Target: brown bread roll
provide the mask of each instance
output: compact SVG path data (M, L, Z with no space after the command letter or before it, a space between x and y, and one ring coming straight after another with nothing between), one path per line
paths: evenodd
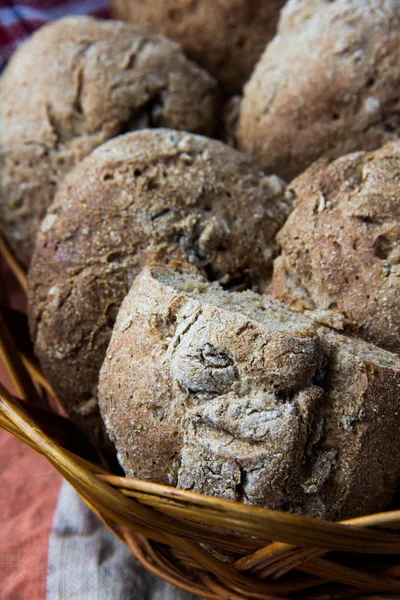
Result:
M326 159L317 162L291 184L290 189L294 196L295 208L277 237L283 252L275 262L273 282L269 291L275 297L299 310L330 311L332 316L342 313L342 328L393 352L400 352L400 214L398 181L400 176L400 142L393 142L374 152L349 154L330 163Z
M30 324L36 352L47 376L72 418L94 439L98 438L101 423L97 408L96 391L98 376L119 306L142 265L152 261L187 260L200 268L211 279L233 288L251 286L261 291L270 277L273 258L276 254L275 235L291 209L283 197L284 183L276 177L268 177L253 168L248 158L220 142L181 132L154 129L133 133L113 139L97 149L69 173L42 223L29 275Z
M84 17L70 17L46 25L25 42L12 58L1 78L0 93L0 230L4 233L17 256L25 265L29 264L38 227L64 176L76 163L105 141L124 132L149 127L162 126L212 135L217 123L218 97L216 81L203 70L186 58L178 45L162 37L145 33L130 25L114 21L104 22Z
M250 291L240 293L225 291L216 283L209 283L189 266L175 263L171 267L155 266L145 268L135 281L120 310L100 376L99 402L107 430L117 449L119 460L127 475L237 501L328 519L344 518L382 510L393 497L400 474L400 391L400 359L361 340L345 337L317 324L310 319Z
M119 0L112 0L111 7L113 15L117 18L128 21L152 32L160 33L180 43L188 57L202 65L219 80L227 93L238 93L248 79L256 62L266 45L275 34L280 10L286 0Z
M305 9L298 14L284 12L281 31L267 47L244 90L237 131L238 147L252 156L258 166L267 172L274 172L288 180L298 175L314 161L323 155L333 158L358 150L374 150L390 140L399 138L400 101L398 91L400 84L400 3L396 0L338 0L327 2L313 0L312 5L324 4L311 18L305 18Z

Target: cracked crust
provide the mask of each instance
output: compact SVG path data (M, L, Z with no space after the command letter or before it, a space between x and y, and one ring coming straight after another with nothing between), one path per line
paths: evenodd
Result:
M277 238L283 252L275 262L273 281L269 291L274 297L299 310L317 310L341 319L339 327L394 352L400 352L400 211L398 199L398 181L400 174L400 142L391 142L379 150L369 153L356 153L342 157L331 163L326 160L317 162L291 184L290 191L295 197L295 208Z
M218 97L216 81L203 70L186 58L177 44L160 36L145 34L133 26L118 22L103 22L83 17L73 17L54 22L40 29L14 55L1 79L0 98L0 227L16 254L25 265L29 265L38 226L61 181L72 166L105 141L122 133L146 127L161 126L211 135L217 124Z
M119 306L138 272L145 263L174 259L187 260L202 269L210 279L219 281L225 286L237 288L251 286L261 291L270 277L273 258L276 254L275 234L282 225L290 209L283 197L284 183L276 177L267 177L254 169L247 157L219 142L199 136L162 129L131 133L112 140L97 149L69 173L42 223L29 275L29 307L31 331L36 351L46 375L72 418L95 440L100 423L95 397L97 379Z
M100 376L99 397L101 412L109 434L117 449L120 462L128 476L145 479L224 498L329 519L344 518L381 510L389 503L396 489L400 472L399 406L400 358L357 339L345 337L319 325L304 315L292 312L283 305L249 291L239 293L225 291L216 283L209 283L189 265L175 263L167 267L155 265L145 268L137 278L121 306Z
M323 154L333 158L358 150L373 150L398 137L400 129L400 100L398 91L400 84L400 3L396 0L337 0L330 2L311 0L311 7L322 5L311 18L307 18L307 3L293 3L284 11L279 34L267 47L244 90L237 132L238 147L253 157L257 165L266 172L276 173L289 181L300 173Z
M275 34L280 9L285 4L285 0L220 0L133 0L113 0L111 4L113 15L118 18L129 21L149 31L160 33L180 43L188 57L202 65L219 80L227 93L238 93L248 79L255 64L266 45Z

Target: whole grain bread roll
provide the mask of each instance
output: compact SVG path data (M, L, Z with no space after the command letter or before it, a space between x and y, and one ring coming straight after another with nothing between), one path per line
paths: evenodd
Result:
M95 440L99 435L100 420L96 398L97 379L119 306L144 263L176 259L189 261L201 269L210 279L232 288L250 287L262 291L270 277L273 259L277 251L275 235L291 209L283 197L284 183L276 177L268 177L254 169L247 157L220 142L186 133L162 129L137 132L116 138L99 147L69 173L42 223L29 274L29 303L30 325L36 352L46 375L73 420Z
M310 319L251 291L239 292L224 291L217 283L209 283L191 267L174 262L170 267L154 265L144 269L136 279L119 312L100 376L99 401L106 428L118 451L118 458L127 475L237 501L333 520L381 510L390 502L398 484L400 472L400 391L400 358L360 340L343 336L318 325Z
M84 17L69 17L46 25L25 42L12 58L1 79L0 92L0 229L6 236L15 253L25 265L29 265L39 224L61 181L72 166L103 142L124 132L147 127L160 126L212 135L217 123L218 97L216 81L202 69L187 59L177 44L160 36L148 34L130 25L115 21L103 22Z
M400 84L400 3L396 0L337 0L330 2L314 0L312 6L323 4L310 19L306 10L284 14L280 32L267 47L244 90L237 131L238 147L252 156L259 167L267 172L274 172L288 180L298 175L315 160L324 155L334 158L358 150L372 150L399 136L400 101L398 91Z
M359 152L342 157L330 163L323 158L291 183L290 190L294 196L295 208L277 238L283 252L275 262L273 281L269 291L274 297L300 310L330 311L332 315L343 314L342 328L393 352L400 352L400 214L398 181L400 176L400 142L392 142L372 153Z
M112 13L116 18L129 21L149 31L162 34L180 43L188 57L202 65L219 80L227 93L238 93L248 79L256 62L267 44L275 34L280 11L286 0L199 0L112 0L111 5Z

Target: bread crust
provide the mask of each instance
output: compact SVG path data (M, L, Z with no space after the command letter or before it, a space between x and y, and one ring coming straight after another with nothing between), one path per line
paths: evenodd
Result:
M176 263L169 267L153 266L144 269L136 279L120 310L100 376L99 393L100 408L108 431L117 448L119 460L127 475L237 501L328 519L345 518L383 509L394 495L400 472L399 406L400 358L359 340L345 337L317 324L310 319L250 291L235 293L224 291L216 283L210 284L189 266Z
M69 17L44 26L20 47L9 63L1 79L0 96L0 227L20 260L27 266L30 262L37 230L47 208L66 173L80 160L103 142L123 132L148 127L161 126L211 135L216 127L219 101L216 81L202 69L187 59L178 45L163 37L145 33L131 25L115 21L99 21L84 17Z
M281 11L278 26L278 34L283 34L287 31L293 31L298 28L302 28L307 21L315 16L316 12L322 9L326 9L331 2L331 0L288 0Z
M129 21L147 30L162 34L180 43L188 57L202 65L219 80L227 93L238 93L248 79L255 64L266 45L275 34L280 10L285 3L285 0L204 0L199 1L193 0L113 0L111 4L112 14L117 18Z
M326 160L319 161L293 182L290 189L294 196L295 208L277 238L283 252L275 262L273 280L269 292L276 298L300 310L332 311L333 315L343 314L341 328L394 352L400 352L400 265L400 212L398 200L398 180L400 172L400 143L393 142L374 152L349 154L330 163Z
M400 6L397 0L336 0L332 2L316 2L317 6L324 4L311 18L307 18L307 4L296 14L296 5L284 12L279 34L267 47L244 90L237 132L238 147L251 155L261 169L278 174L289 181L299 174L315 160L324 155L333 158L358 150L372 150L399 136L400 34Z
M189 260L210 277L229 287L251 286L261 291L270 277L273 259L277 251L275 236L291 208L283 197L285 185L277 177L268 177L254 169L248 158L220 142L191 134L162 129L152 129L119 136L98 148L71 171L62 185L41 226L29 275L29 311L31 332L36 351L46 375L71 416L95 440L100 426L95 390L100 369L118 309L133 280L144 264L154 261Z

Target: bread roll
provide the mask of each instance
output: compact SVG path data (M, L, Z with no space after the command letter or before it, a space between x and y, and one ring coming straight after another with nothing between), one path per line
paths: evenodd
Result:
M283 197L284 183L276 177L268 177L254 169L248 158L218 141L175 131L154 129L128 134L111 140L96 150L72 170L63 183L42 224L29 275L29 305L31 330L36 352L47 377L72 418L95 440L101 435L96 396L98 376L119 306L137 274L144 264L154 261L187 260L201 269L211 279L233 288L253 287L261 292L270 278L273 259L277 251L275 235L291 209Z
M189 266L175 263L171 267L155 266L145 268L135 281L120 310L100 376L99 397L101 410L107 430L117 449L119 460L127 475L223 498L326 519L344 518L382 510L391 499L396 489L400 472L400 391L400 358L359 340L346 337L318 325L310 319L250 291L240 293L225 291L216 283L209 283Z
M105 141L124 132L149 127L162 126L212 135L217 123L218 97L216 80L186 58L178 45L162 37L145 33L134 26L114 21L103 22L84 17L69 17L44 26L19 48L9 63L1 79L0 92L0 230L4 233L18 258L27 266L31 260L37 229L64 176L80 160Z
M343 315L340 327L393 352L400 352L400 208L398 198L398 182L400 175L400 142L393 142L374 152L350 154L330 163L326 159L316 163L292 183L290 189L295 199L295 209L277 236L283 252L275 262L273 281L269 291L275 297L299 310L328 311L334 318Z
M112 14L117 18L129 21L151 32L160 33L180 43L188 57L202 65L219 80L227 93L238 93L248 79L255 64L266 45L275 34L280 10L286 0L119 0L112 0L111 5Z
M237 131L238 147L252 156L259 168L279 175L288 181L298 175L314 161L323 155L333 158L358 150L372 150L399 136L400 101L398 91L400 84L400 3L396 0L336 0L332 2L313 0L312 6L324 4L311 18L306 18L305 8L296 15L293 6L292 19L289 11L282 22L280 32L267 47L244 90Z

